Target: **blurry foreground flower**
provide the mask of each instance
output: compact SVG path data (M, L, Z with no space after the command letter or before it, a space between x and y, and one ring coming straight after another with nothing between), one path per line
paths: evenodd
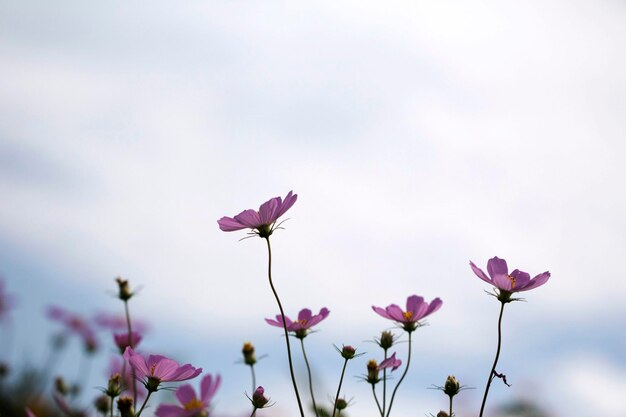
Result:
M122 355L125 351L126 347L130 346L133 350L141 342L142 338L141 334L132 330L130 338L128 333L116 333L113 335L115 343L119 350Z
M186 364L181 366L173 360L160 355L150 355L147 359L135 352L128 346L125 351L124 357L135 371L135 376L137 380L141 381L149 392L157 391L160 383L165 382L183 381L194 378L202 372L202 368L197 369L190 364Z
M253 230L252 233L257 235L262 238L268 238L278 226L276 224L277 219L283 215L297 200L297 196L290 191L283 201L280 197L276 197L269 200L261 205L258 211L250 209L244 211L232 218L225 216L218 220L218 224L220 229L227 232L240 230L248 228Z
M400 359L396 359L396 353L394 352L391 357L388 358L382 361L378 367L379 371L380 369L384 369L391 368L392 373L394 371L401 366L402 362Z
M487 266L488 276L470 260L470 266L474 273L481 279L495 286L499 291L496 295L501 302L507 302L515 300L510 298L513 293L530 290L545 284L548 280L551 274L547 271L542 273L531 279L530 274L516 269L509 274L506 260L495 257L488 260Z
M47 310L47 315L51 320L60 322L65 325L66 328L69 332L77 334L82 339L86 351L90 353L95 352L98 347L98 343L92 328L84 318L76 314L70 312L58 306L50 306Z
M285 323L288 331L294 332L296 337L300 339L304 338L308 333L310 328L316 325L326 318L328 317L330 311L324 306L317 315L313 315L310 309L306 308L301 310L298 315L298 319L294 321L285 316ZM281 315L276 315L276 320L270 319L264 319L267 323L273 326L283 328L283 321Z
M382 317L395 321L402 324L404 330L408 332L412 332L420 325L418 321L437 311L443 304L440 298L436 298L429 303L424 301L424 298L416 295L412 295L407 298L406 307L406 311L403 311L397 304L392 304L384 309L380 307L372 306L372 309Z
M175 395L182 406L178 406L169 404L160 404L155 413L156 417L189 417L204 416L208 415L208 410L210 402L221 383L221 376L214 377L210 374L206 374L202 379L200 385L200 396L198 397L190 384L183 385L178 388Z

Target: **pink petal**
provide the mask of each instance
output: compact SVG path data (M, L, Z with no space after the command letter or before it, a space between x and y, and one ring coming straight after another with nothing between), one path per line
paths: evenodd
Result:
M304 320L308 322L311 318L312 317L312 313L310 309L305 308L300 311L298 315L298 320Z
M178 373L179 367L178 363L168 358L164 358L157 362L154 367L153 376L157 377L162 381L167 381L172 380L172 377Z
M496 275L492 277L493 279L493 284L498 288L502 290L509 291L511 291L512 287L512 282L508 275Z
M488 261L487 268L489 274L492 279L493 280L496 275L508 275L508 267L506 261L497 257L494 257Z
M388 319L394 320L387 312L386 310L380 307L372 306L372 308L376 313L385 318Z
M528 282L526 286L524 287L519 289L518 291L526 291L540 286L546 283L549 279L551 275L550 272L547 271L538 275Z
M400 307L394 304L390 304L386 309L387 312L392 319L399 322L405 322L406 320L403 313L404 313Z
M225 231L235 231L240 230L246 228L246 226L229 217L223 217L217 221L219 226L220 230Z
M407 298L406 307L406 311L409 312L409 311L413 313L413 316L416 316L418 307L424 303L424 298L416 295L412 295Z
M443 304L442 300L441 299L437 297L438 298L433 299L430 304L427 311L424 316L425 317L435 312L440 309Z
M285 212L291 208L296 201L297 199L297 194L293 195L291 190L282 202L276 214L276 218L278 218L282 216Z
M160 404L155 412L155 416L160 417L181 417L185 416L186 412L183 408L173 405L167 404Z
M260 219L259 215L255 210L248 209L235 216L234 220L244 225L249 228L257 228L263 224Z
M213 381L211 374L207 374L201 381L201 400L206 403L210 403L209 402L215 394L219 388L221 384L221 376L217 375Z
M276 214L279 208L280 198L276 197L269 200L261 205L259 209L259 217L262 224L268 225L273 223L277 219Z
M470 260L470 266L473 271L478 277L487 282L491 284L492 284L492 282L490 278L479 268L472 262Z
M202 372L202 368L195 368L189 364L185 364L178 369L171 377L170 381L182 381L194 378Z
M194 390L190 384L184 384L177 389L175 394L180 403L184 406L188 403L196 399L196 395Z
M530 280L530 275L527 273L516 269L510 274L515 280L515 284L513 288L513 290L518 291L523 288L527 286Z
M136 378L140 379L150 374L149 369L144 358L140 355L133 351L132 347L127 347L125 351L123 356L129 363L136 373Z

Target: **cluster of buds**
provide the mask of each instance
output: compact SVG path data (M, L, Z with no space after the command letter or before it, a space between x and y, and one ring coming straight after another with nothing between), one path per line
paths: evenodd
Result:
M256 357L255 356L255 349L251 342L245 342L242 349L242 353L244 358L244 362L246 365L253 366L257 361Z

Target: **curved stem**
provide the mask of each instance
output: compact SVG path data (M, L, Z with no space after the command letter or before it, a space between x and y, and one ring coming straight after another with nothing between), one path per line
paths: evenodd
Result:
M256 413L257 408L255 407L253 410L252 415L251 413L250 417L254 417Z
M145 400L144 401L139 411L136 416L136 417L140 417L140 416L146 405L153 391L149 390Z
M132 332L131 323L128 305L128 300L124 300L125 312L126 320L127 324L128 338L128 346L133 346L132 341ZM133 387L133 403L136 404L137 398L137 384L135 370L131 367L132 371ZM125 361L124 357L123 359L124 363Z
M372 392L378 409L381 416L382 417L384 417L384 412L382 408L381 407L376 394L375 388L375 384L371 384L372 386Z
M333 404L333 410L332 417L335 417L336 407L339 397L343 379L344 378L345 370L347 365L348 359L345 359L338 387L334 403Z
M400 385L404 379L407 374L410 365L411 355L411 340L412 332L408 332L408 354L406 367L402 375L394 389L389 403L389 407L387 411L387 417L389 417L390 413L396 393Z
M483 416L484 409L486 402L490 386L494 378L494 374L499 357L501 349L501 326L503 313L505 302L501 302L501 307L499 315L498 324L498 339L496 355L494 361L493 365L489 374L488 380L486 386L485 391L480 410L479 417Z
M319 417L318 413L318 409L316 405L312 380L312 375L311 371L305 350L303 339L303 338L300 339L302 350L302 351L306 366L308 374L308 379L310 391L310 393L316 417Z
M387 368L383 368L383 406L382 408L383 412L382 417L384 417L384 415L386 408L386 395L387 377L386 379ZM388 359L387 358L388 353L388 349L384 349L384 360Z
M268 274L269 282L270 286L278 305L282 319L283 327L287 349L289 368L293 386L297 401L301 417L304 417L304 413L296 382L293 366L288 331L286 326L285 317L284 311L278 295L273 284L272 277L271 269L272 265L272 259L271 248L270 244L269 237L266 237L267 246L268 250Z

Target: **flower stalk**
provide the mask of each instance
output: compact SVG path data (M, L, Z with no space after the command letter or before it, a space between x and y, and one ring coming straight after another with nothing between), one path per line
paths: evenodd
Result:
M482 417L486 403L487 398L491 384L495 376L495 372L501 349L501 327L504 308L506 302L501 300L501 305L498 322L498 338L496 354L494 360L493 365L489 374L481 406L480 410L479 417Z

